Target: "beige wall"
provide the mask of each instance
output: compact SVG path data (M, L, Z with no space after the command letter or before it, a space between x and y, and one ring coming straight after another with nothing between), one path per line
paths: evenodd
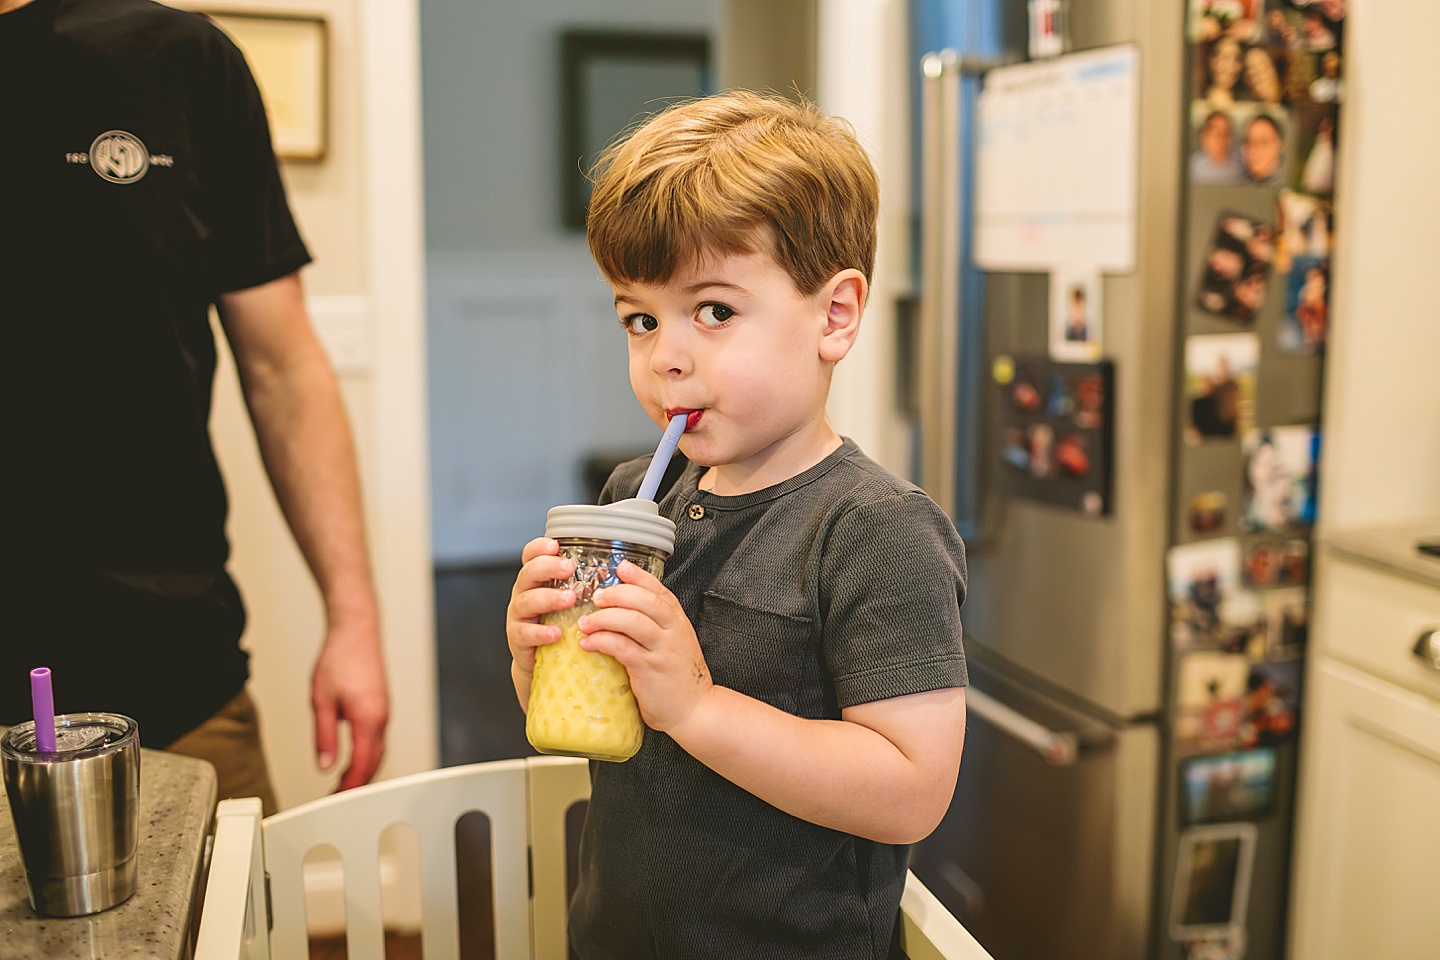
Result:
M226 10L318 15L328 22L330 68L328 152L323 162L285 164L291 203L316 262L302 273L317 327L332 350L359 451L368 530L382 607L393 707L383 778L430 768L437 764L432 589L428 539L421 274L418 66L415 47L418 18L413 0L306 0L283 4L228 0ZM280 515L262 468L227 352L217 378L213 434L231 496L232 569L247 602L251 619L243 642L252 654L252 686L260 705L265 741L281 805L290 806L329 793L339 770L322 775L314 765L308 681L323 632L323 611L314 584ZM177 0L176 6L206 6L193 0Z
M836 368L827 410L838 431L855 440L872 458L903 477L909 473L912 434L897 398L897 299L910 291L910 118L909 79L918 72L910 62L906 0L821 0L818 6L818 48L817 101L822 110L849 120L876 169L881 196L876 264L860 337L848 357Z
M717 73L720 89L739 88L780 93L787 96L803 95L812 99L816 98L817 19L820 0L724 0L717 49Z

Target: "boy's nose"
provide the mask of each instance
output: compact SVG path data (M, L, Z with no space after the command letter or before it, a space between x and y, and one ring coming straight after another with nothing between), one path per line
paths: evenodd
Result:
M684 337L682 325L677 323L666 324L662 322L656 332L650 357L650 365L653 372L663 377L670 378L682 376L690 371L691 363L689 352L683 343Z

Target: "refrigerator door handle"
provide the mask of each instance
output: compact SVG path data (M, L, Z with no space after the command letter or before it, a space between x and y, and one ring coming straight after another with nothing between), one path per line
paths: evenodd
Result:
M958 325L960 266L960 57L953 49L926 55L922 61L921 265L917 385L920 427L920 484L953 520L957 519L955 462L957 426Z
M1053 766L1069 766L1077 761L1081 744L1079 735L1071 731L1054 731L1040 723L971 686L966 689L966 713L974 713L996 728L1036 751Z

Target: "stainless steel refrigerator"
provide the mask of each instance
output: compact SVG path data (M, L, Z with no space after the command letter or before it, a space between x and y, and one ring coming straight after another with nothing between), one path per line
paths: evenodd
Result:
M979 270L974 255L976 99L991 69L1027 58L1031 6L1021 0L916 3L918 234L917 385L921 484L952 513L969 549L970 591L962 613L971 672L966 743L955 801L938 831L914 849L912 868L999 960L1071 960L1187 957L1203 940L1176 934L1185 918L1183 883L1203 831L1184 807L1186 761L1224 752L1183 740L1182 679L1167 558L1175 547L1229 534L1245 547L1264 536L1243 527L1240 506L1249 500L1241 439L1193 445L1186 345L1195 335L1225 334L1237 326L1195 308L1218 216L1273 220L1277 190L1190 183L1186 158L1194 148L1194 0L1075 0L1064 6L1071 51L1126 45L1138 56L1133 270L1103 275L1106 444L1103 506L1081 511L1019 495L1006 480L1003 365L1052 351L1050 277L1040 272ZM1292 736L1272 747L1265 808L1240 815L1246 867L1234 903L1213 920L1229 929L1213 956L1282 958L1295 749ZM1319 419L1319 352L1287 354L1272 347L1286 300L1276 277L1265 305L1246 324L1263 345L1247 408L1248 425L1312 423ZM1230 510L1207 528L1191 516L1198 496L1229 496Z

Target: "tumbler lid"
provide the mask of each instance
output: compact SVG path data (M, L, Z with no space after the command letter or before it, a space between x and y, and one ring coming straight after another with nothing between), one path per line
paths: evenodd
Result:
M674 549L675 526L672 521L659 515L658 506L654 500L631 498L603 506L581 504L555 506L548 511L545 535L552 538L577 538L629 542L661 550L668 556Z

